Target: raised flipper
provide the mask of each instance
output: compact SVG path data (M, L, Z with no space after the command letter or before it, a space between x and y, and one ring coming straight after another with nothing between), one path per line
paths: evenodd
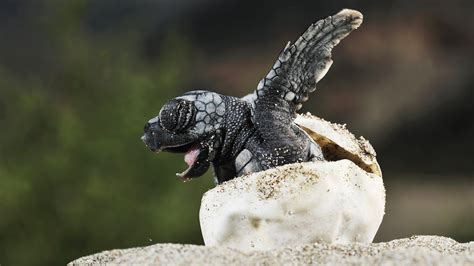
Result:
M295 43L288 43L268 74L260 82L255 93L243 98L253 105L253 120L265 139L277 139L293 131L292 123L296 115L296 111L300 109L303 102L308 101L308 95L316 89L316 83L323 78L332 64L331 53L332 49L342 39L361 24L363 16L359 11L344 9L335 15L319 21L311 25ZM277 130L283 131L280 135Z

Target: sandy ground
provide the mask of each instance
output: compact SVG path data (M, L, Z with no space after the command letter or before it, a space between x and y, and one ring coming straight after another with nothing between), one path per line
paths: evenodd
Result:
M243 253L229 248L199 246L195 245L169 244L158 244L145 247L106 251L78 259L67 265L98 264L157 265L295 265L307 264L342 265L356 264L365 265L474 265L474 242L464 243L459 243L449 238L436 236L416 236L409 238L395 240L388 242L368 244L331 245L322 243L300 246L290 246L268 251Z

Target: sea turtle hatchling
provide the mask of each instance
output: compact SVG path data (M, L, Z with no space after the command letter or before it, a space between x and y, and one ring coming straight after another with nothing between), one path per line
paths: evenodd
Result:
M167 102L162 108L157 116L146 122L142 139L148 148L154 152L163 151L185 153L185 161L189 166L187 170L177 175L185 180L203 175L212 164L214 171L216 183L221 183L236 177L286 164L309 161L318 161L327 160L320 145L299 126L295 122L297 112L308 99L308 95L316 89L316 83L323 78L332 64L331 51L339 42L362 23L362 15L359 11L345 9L334 15L312 24L294 44L288 43L269 72L259 83L256 90L251 94L241 98L201 90L188 92Z

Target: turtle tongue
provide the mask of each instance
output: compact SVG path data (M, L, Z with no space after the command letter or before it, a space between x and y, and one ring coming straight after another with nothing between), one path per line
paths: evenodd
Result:
M188 151L185 154L184 160L188 165L190 167L195 163L200 152L200 148L199 145L195 144L196 145L192 145Z
M184 172L175 174L179 177L184 181L188 181L193 178L201 176L207 171L210 166L210 162L208 158L209 156L209 148L203 148L202 143L196 144L191 146L185 154L184 159L186 163L190 166Z

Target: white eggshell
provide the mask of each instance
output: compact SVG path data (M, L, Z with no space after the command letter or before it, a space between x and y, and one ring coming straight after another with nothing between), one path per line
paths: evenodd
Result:
M385 191L382 178L378 175L366 172L351 161L343 159L335 162L310 162L287 165L237 178L219 185L205 193L202 199L200 214L201 230L206 246L226 246L245 251L274 249L285 245L302 244L324 241L329 243L372 242L384 215L385 201Z

